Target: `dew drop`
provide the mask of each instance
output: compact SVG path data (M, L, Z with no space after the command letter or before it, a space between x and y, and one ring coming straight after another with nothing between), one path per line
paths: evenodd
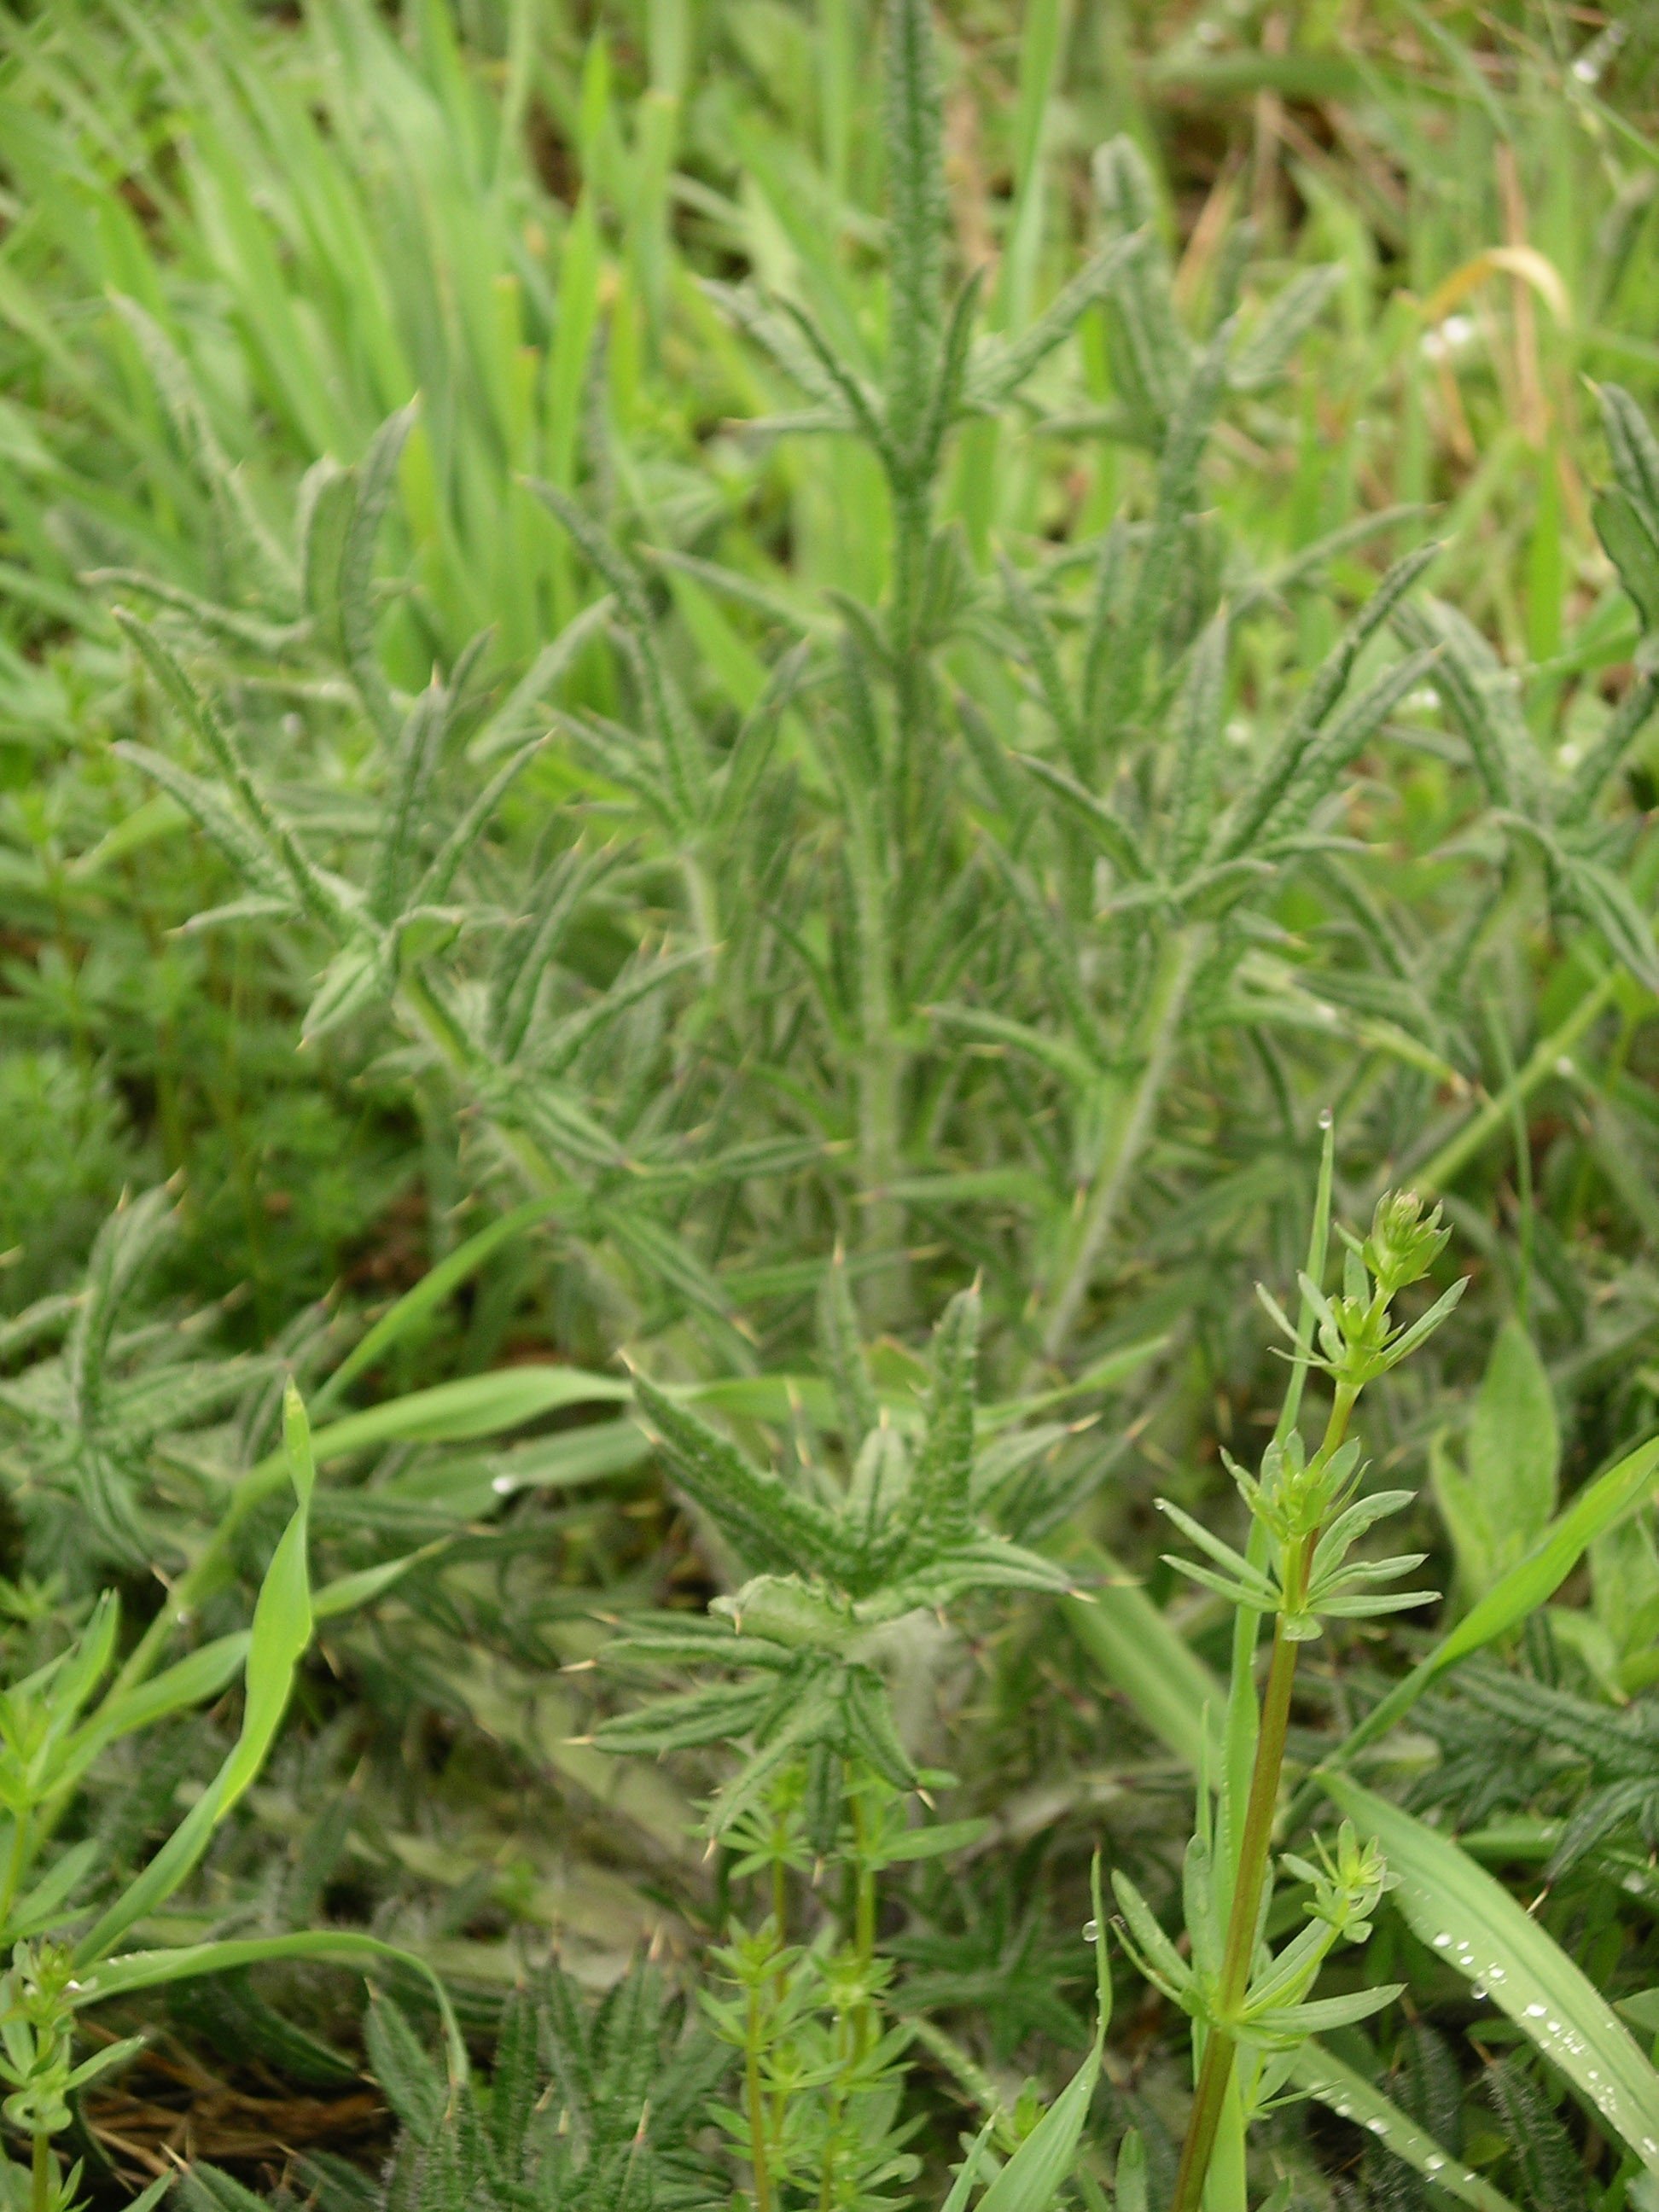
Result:
M1451 1945L1453 1938L1449 1932L1441 1931L1432 1938L1433 1946L1437 1948L1444 1948Z
M516 1486L515 1478L508 1474L501 1474L492 1480L491 1489L496 1495L505 1496L510 1494Z
M1097 1941L1099 1934L1098 1924L1095 1919L1091 1918L1084 1924L1082 1933L1084 1942L1092 1943Z
M1387 2123L1379 2117L1372 2117L1366 2124L1370 2130L1379 2136L1385 2136L1389 2131Z
M1444 2166L1445 2160L1443 2155L1437 2153L1428 2154L1425 2161L1425 2170L1431 2173L1438 2172Z
M1527 2018L1534 2019L1543 2017L1547 2008L1543 2004L1534 2002L1528 2005L1525 2009Z
M1328 1130L1334 1126L1334 1114L1330 1107L1321 1109L1318 1118L1318 1125L1322 1130Z

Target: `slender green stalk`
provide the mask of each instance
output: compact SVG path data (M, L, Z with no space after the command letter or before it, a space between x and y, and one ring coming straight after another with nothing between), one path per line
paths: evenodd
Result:
M896 1041L893 1003L892 948L887 917L890 884L872 810L860 794L852 794L850 865L859 933L859 1013L860 1047L858 1075L858 1143L861 1188L872 1196L866 1211L862 1239L866 1252L895 1262L876 1273L868 1292L870 1320L878 1327L893 1324L908 1310L908 1285L901 1258L905 1224L903 1204L887 1194L900 1172L905 1054Z
M781 1850L772 1865L772 1891L773 1917L779 1964L775 1984L776 2001L781 2008L787 1996L788 1975L786 1959L788 1896L787 1888L787 1871ZM775 1823L775 1839L781 1847L785 1838L785 1823L781 1814Z
M925 482L893 485L894 524L891 629L896 698L896 744L892 796L893 832L902 848L915 780L915 763L929 725L929 673L920 634L923 575L932 524L932 486Z
M841 2014L836 2021L835 2038L837 2073L830 2087L830 2124L826 2130L818 2193L818 2212L831 2212L845 2101L845 2078L849 2060L855 2061L858 2055L856 2024Z
M1247 1994L1256 1945L1261 1900L1267 1880L1299 1644L1284 1633L1285 1617L1300 1608L1318 1536L1317 1530L1305 1537L1295 1559L1295 1571L1285 1587L1262 1705L1245 1819L1242 1831L1217 2002L1218 2020L1207 2036L1172 2200L1172 2212L1198 2212L1237 2051L1236 2039L1227 2024L1238 2015ZM1320 1451L1319 1462L1328 1463L1343 1442L1357 1393L1339 1385Z
M1234 1621L1226 1730L1227 1784L1222 1802L1229 1807L1249 1796L1245 1776L1252 1772L1260 1727L1254 1686L1255 1655L1260 1634L1261 1615L1240 1607ZM1304 1272L1311 1283L1322 1285L1328 1249L1334 1164L1334 1117L1328 1109L1320 1118L1324 1136ZM1300 1304L1294 1362L1272 1441L1281 1448L1297 1425L1309 1370L1316 1317L1312 1298L1304 1289ZM1259 1570L1267 1565L1270 1539L1265 1522L1253 1516L1246 1552L1249 1564Z
M52 2196L52 2181L50 2136L44 2131L36 2131L33 2139L31 2212L50 2212Z
M30 1811L23 1808L15 1814L12 1842L3 1883L0 1887L0 1929L6 1926L23 1875L28 1863L33 1824Z
M1148 1139L1171 1065L1187 994L1210 932L1200 925L1173 933L1163 948L1136 1041L1140 1074L1112 1116L1074 1238L1070 1264L1052 1305L1042 1339L1042 1358L1052 1364L1064 1354L1093 1278L1103 1247L1114 1225L1133 1168Z
M749 2148L754 2189L754 2212L771 2212L772 2197L765 2132L766 2123L765 2103L761 2075L761 1993L757 1984L750 1990L746 2018L745 2060L745 2093L750 2141Z
M875 1875L868 1855L868 1825L862 1792L855 1790L851 1795L855 1843L855 1866L856 1871L854 1945L863 1984L866 1990L874 1960L877 1901ZM873 2007L867 1996L854 2021L854 2057L860 2060L870 2045L873 2027Z
M1621 969L1615 965L1605 973L1557 1029L1539 1042L1522 1068L1498 1095L1491 1098L1412 1177L1416 1187L1429 1191L1443 1189L1500 1130L1510 1118L1516 1102L1527 1100L1553 1072L1560 1058L1570 1051L1613 1000Z

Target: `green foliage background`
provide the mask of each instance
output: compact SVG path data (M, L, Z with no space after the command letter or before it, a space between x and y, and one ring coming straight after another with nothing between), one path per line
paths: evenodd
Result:
M689 2112L719 2073L665 1984L768 2007L772 2052L837 2068L864 2130L823 2202L936 2201L983 2123L988 2179L1088 2045L1090 1851L1176 1920L1193 1770L1221 1759L1229 1617L1161 1562L1157 1494L1231 1544L1245 1528L1221 1455L1256 1465L1285 1386L1258 1281L1292 1311L1330 1111L1338 1218L1361 1231L1389 1187L1443 1203L1456 1314L1366 1405L1376 1480L1410 1486L1441 1612L1345 1625L1304 1662L1287 1751L1295 1784L1358 1729L1383 1753L1340 1787L1427 1814L1651 2038L1659 1565L1645 1490L1595 1488L1656 1426L1659 664L1659 26L1640 8L961 6L921 16L845 0L244 8L66 3L0 24L0 1288L9 1663L20 1676L64 1649L106 1583L125 1596L124 1685L195 1644L242 1634L286 1521L280 1383L296 1376L317 1431L313 1577L338 1585L265 1770L143 1944L365 1928L438 1971L485 2060L505 1996L553 1946L592 1991L649 1944L667 1977L619 1984ZM1401 1891L1349 1982L1407 1986L1405 2012L1333 2034L1324 2087L1258 2130L1250 2193L1418 2203L1436 2173L1331 2117L1382 2093L1498 2201L1645 2204L1643 2161L1451 1972ZM135 2014L234 2084L343 2081L359 2031L347 1979L296 1954ZM1188 2093L1185 2032L1121 1971L1103 2084L1076 2113L1074 2194L1167 2198ZM236 1741L235 1699L103 1752L64 1829L100 1912ZM515 2081L558 2081L607 2156L641 2130L637 2081L599 2093L607 2036L561 1980L514 2013ZM409 2023L385 2010L368 2051L404 2130L394 2192L458 2189ZM76 2114L91 2185L117 2199L167 2098L143 2061L131 2112ZM795 1567L872 1643L751 1604L745 1653L714 1625ZM747 2177L737 2137L664 2166L661 2202ZM453 2154L506 2204L530 2136ZM259 2189L283 2173L282 2115L225 2161ZM303 2184L349 2195L375 2157L324 2148ZM596 2150L559 2188L629 2189ZM909 1785L945 1774L938 1844Z

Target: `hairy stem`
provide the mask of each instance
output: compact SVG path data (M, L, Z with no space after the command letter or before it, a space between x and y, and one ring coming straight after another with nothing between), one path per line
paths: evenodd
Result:
M866 1251L890 1262L874 1275L866 1295L867 1317L876 1328L892 1324L908 1309L902 1259L905 1218L903 1204L889 1194L900 1171L905 1054L896 1036L892 939L888 921L893 873L889 855L902 849L893 828L882 834L877 794L848 787L847 791L849 871L857 923L860 1051L857 1109L860 1182L867 1199L861 1240Z

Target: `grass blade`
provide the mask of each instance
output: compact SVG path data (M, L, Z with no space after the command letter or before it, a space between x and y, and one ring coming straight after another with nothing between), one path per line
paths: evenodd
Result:
M1395 1898L1413 1930L1441 1958L1484 1990L1577 2088L1606 2127L1616 2130L1650 2173L1659 2173L1659 2077L1626 2029L1578 1966L1508 1893L1448 1838L1342 1775L1321 1777L1325 1792L1364 1834L1376 1836L1400 1885Z
M1364 2077L1313 2038L1295 2054L1290 2077L1297 2086L1340 2115L1368 2130L1386 2149L1415 2169L1438 2189L1479 2212L1516 2212L1510 2199L1452 2154Z

